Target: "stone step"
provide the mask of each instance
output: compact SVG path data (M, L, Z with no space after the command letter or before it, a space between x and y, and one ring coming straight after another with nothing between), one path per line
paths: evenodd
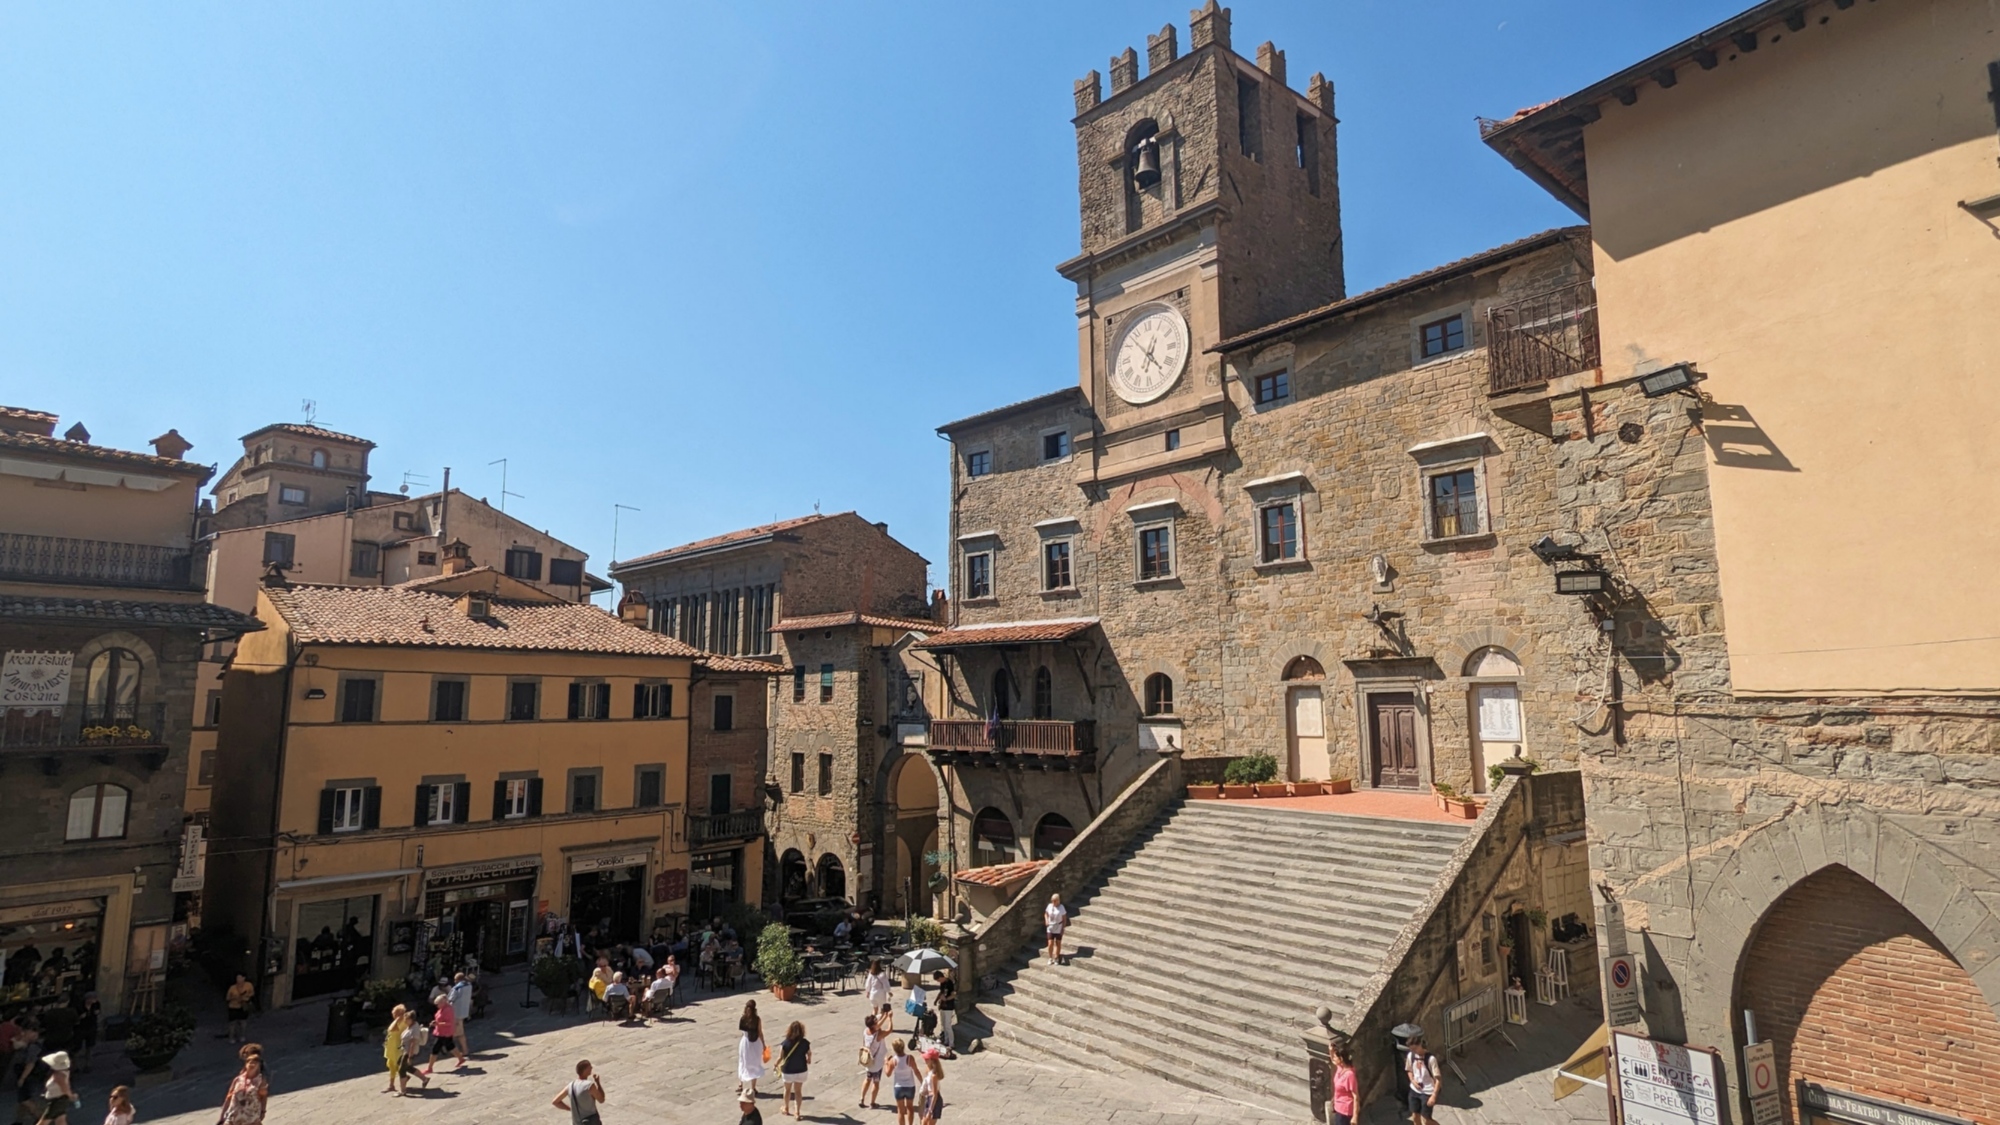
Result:
M1247 959L1308 969L1321 973L1346 972L1371 973L1394 938L1375 933L1329 926L1322 930L1318 940L1278 939L1267 931L1251 936L1208 930L1200 921L1153 910L1128 909L1094 916L1087 927L1081 923L1066 936L1066 948L1091 947L1117 949L1147 956L1162 966L1193 969L1218 965L1233 966Z
M1146 875L1140 882L1117 885L1080 903L1073 916L1075 926L1103 914L1128 913L1163 919L1179 925L1203 927L1205 944L1238 941L1246 928L1274 934L1276 940L1311 945L1336 932L1384 942L1393 941L1421 906L1420 898L1400 903L1335 903L1275 895L1236 897L1220 903L1213 889L1183 883L1175 884ZM1225 915L1217 920L1210 917L1210 910ZM1220 920L1224 929L1207 929Z
M1187 801L1174 808L1174 819L1225 823L1253 830L1260 826L1280 825L1302 833L1317 831L1351 831L1410 837L1461 838L1469 832L1470 822L1459 823L1278 808L1233 806L1225 802Z
M1233 964L1225 967L1194 964L1177 964L1167 973L1156 949L1143 946L1132 948L1121 942L1099 944L1086 937L1080 941L1085 955L1072 958L1071 965L1093 960L1106 969L1141 978L1184 981L1211 994L1233 995L1254 1003L1270 1004L1274 999L1303 992L1298 974L1262 964ZM1314 994L1342 991L1329 974L1311 989ZM1372 970L1354 974L1356 987Z
M1183 841L1162 841L1155 845L1118 856L1112 861L1111 872L1126 863L1196 872L1212 878L1225 878L1251 885L1294 887L1348 885L1396 890L1408 888L1412 872L1440 872L1450 864L1450 854L1444 853L1415 862L1386 863L1374 855L1350 860L1316 857L1291 852L1264 854L1247 850L1243 842L1190 845Z
M1339 836L1327 839L1297 840L1238 832L1219 826L1182 829L1156 837L1164 850L1197 853L1212 859L1242 864L1303 859L1338 865L1353 865L1364 869L1397 868L1447 862L1462 840L1395 840L1384 838ZM1150 848L1150 840L1142 848Z
M1068 987L1067 980L1142 993L1170 1008L1208 1008L1258 1024L1275 1017L1303 1016L1323 1002L1342 1011L1352 1003L1366 974L1319 974L1302 972L1286 977L1282 985L1250 980L1212 966L1155 968L1144 955L1093 947L1090 956L1073 958L1059 968L1040 963L1025 967L996 993L1003 997L1015 991L1035 993L1045 989Z
M1072 912L1080 920L1084 912L1135 899L1174 903L1181 908L1214 903L1223 899L1250 909L1269 910L1315 925L1334 915L1393 924L1398 930L1425 896L1405 886L1392 888L1374 884L1347 886L1334 881L1315 886L1278 884L1258 885L1232 879L1215 879L1174 865L1136 859L1120 864L1112 873L1135 877L1107 884L1091 896L1077 901Z

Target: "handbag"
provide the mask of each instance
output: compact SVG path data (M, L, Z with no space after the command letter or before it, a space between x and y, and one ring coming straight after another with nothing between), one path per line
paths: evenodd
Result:
M873 1061L873 1055L870 1049L866 1047L857 1048L857 1063L865 1070L869 1068Z
M762 1052L762 1061L768 1065L771 1059L771 1052L768 1044L764 1044Z

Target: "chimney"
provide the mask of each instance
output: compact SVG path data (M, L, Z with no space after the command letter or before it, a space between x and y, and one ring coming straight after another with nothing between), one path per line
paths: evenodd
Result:
M472 568L469 546L461 540L454 539L444 546L441 572L446 575L456 575Z
M1074 93L1076 110L1079 115L1102 103L1101 75L1094 70L1074 83Z
M1266 41L1257 49L1257 66L1268 74L1280 85L1286 85L1286 65L1284 52L1277 49L1272 41Z
M1322 73L1316 72L1309 79L1307 94L1308 100L1323 110L1332 119L1335 113L1335 90L1333 84Z
M1212 44L1226 49L1231 46L1230 28L1231 10L1219 6L1215 0L1209 0L1204 7L1190 13L1190 30L1191 50L1196 50Z
M647 627L650 607L645 597L636 590L628 587L618 605L618 615L621 621L629 625L643 629Z
M167 432L153 439L149 442L154 448L158 457L176 460L182 459L185 452L192 448L192 444L184 439L177 430L170 428Z
M932 592L930 614L931 620L941 625L949 621L949 609L948 598L944 590L935 588Z
M82 444L89 444L91 435L82 423L78 422L72 425L63 435L66 440Z
M1138 78L1137 55L1132 48L1128 47L1119 55L1112 58L1110 62L1111 91L1114 96L1135 84Z
M1156 73L1174 61L1178 56L1177 32L1174 26L1170 23L1163 27L1158 34L1148 36L1148 75Z
M889 526L887 522L876 522L873 526L881 533L886 536L889 534Z

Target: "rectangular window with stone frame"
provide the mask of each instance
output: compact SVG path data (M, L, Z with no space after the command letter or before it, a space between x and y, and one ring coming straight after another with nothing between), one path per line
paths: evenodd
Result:
M1072 561L1072 540L1065 538L1046 541L1043 546L1043 578L1045 591L1059 591L1072 589L1074 585Z
M1295 561L1301 557L1301 542L1299 530L1299 508L1295 500L1285 500L1264 505L1259 510L1259 561L1264 565Z
M1425 472L1423 489L1427 539L1442 540L1481 535L1484 531L1478 469L1476 465L1457 465Z
M993 554L989 551L969 552L965 557L965 573L963 597L969 601L993 597Z
M1139 581L1163 580L1174 577L1174 561L1173 526L1171 521L1142 526L1137 529L1137 572Z

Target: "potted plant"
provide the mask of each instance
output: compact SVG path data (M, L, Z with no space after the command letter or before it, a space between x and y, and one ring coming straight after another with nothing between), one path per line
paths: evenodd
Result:
M1479 814L1480 803L1472 798L1458 795L1454 787L1445 783L1433 783L1433 790L1440 809L1448 814L1466 819L1476 819Z
M1353 793L1353 779L1349 778L1330 779L1325 784L1326 793L1334 795Z
M1263 795L1282 795L1282 790L1272 793L1259 793L1257 787L1261 784L1267 786L1277 777L1277 764L1275 758L1268 754L1253 754L1231 761L1225 769L1223 791L1225 797L1235 799L1245 799Z
M802 972L802 963L790 940L789 926L774 923L765 927L759 935L754 967L762 979L769 984L774 995L780 1001L791 1001L796 998L798 981Z
M1292 783L1291 789L1293 796L1318 796L1325 792L1323 784L1317 779L1308 778Z
M531 967L531 979L535 987L552 1006L563 1004L571 998L576 981L583 975L580 962L573 958L553 955L545 955L536 959Z
M193 1015L186 1008L171 1005L135 1018L131 1023L125 1039L126 1052L139 1071L156 1071L166 1068L178 1053L192 1039L195 1023Z
M1189 799L1219 799L1222 795L1222 788L1221 784L1197 783L1189 783L1187 787Z
M408 993L405 981L399 978L378 978L366 981L356 990L355 999L358 1005L358 1018L364 1025L372 1027L387 1027L390 1021L390 1013L397 1004L405 1002Z

